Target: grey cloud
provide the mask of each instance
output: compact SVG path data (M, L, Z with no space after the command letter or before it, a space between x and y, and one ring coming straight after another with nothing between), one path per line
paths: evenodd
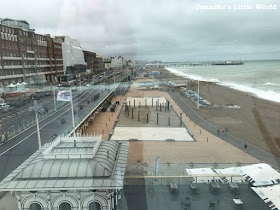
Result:
M214 11L196 10L195 6L199 4L203 5L210 4L245 4L255 5L255 0L230 0L224 1L218 0L204 1L178 0L174 1L160 0L151 1L147 0L138 0L134 1L124 0L115 1L111 0L82 0L78 1L72 0L49 0L44 2L33 0L28 2L12 0L6 3L5 10L1 9L1 16L27 20L38 33L49 33L53 35L68 35L79 40L84 49L101 52L106 56L123 55L131 59L164 60L172 60L176 61L183 60L240 59L261 59L276 58L280 56L279 50L280 42L280 28L278 22L280 18L280 4L275 0L267 0L262 3L275 3L278 7L278 11L234 11L224 10Z

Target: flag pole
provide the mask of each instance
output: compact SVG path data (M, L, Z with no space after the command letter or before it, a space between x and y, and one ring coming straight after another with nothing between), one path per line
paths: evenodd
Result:
M74 137L76 137L75 126L74 114L73 105L73 101L72 90L70 87L71 97L71 106L72 116L72 120L74 132Z

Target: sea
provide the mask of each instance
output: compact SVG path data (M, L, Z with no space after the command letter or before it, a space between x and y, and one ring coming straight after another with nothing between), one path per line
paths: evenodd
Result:
M190 79L204 81L214 82L218 84L242 91L251 93L261 98L272 101L280 102L280 60L267 60L265 61L243 61L244 65L213 65L191 66L182 65L180 66L174 66L164 67L168 70L173 73Z

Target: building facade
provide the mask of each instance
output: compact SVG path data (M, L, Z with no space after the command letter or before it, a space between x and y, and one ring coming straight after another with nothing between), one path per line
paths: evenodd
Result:
M127 63L125 59L121 56L114 56L116 57L111 57L111 67L114 69L121 69L127 66Z
M96 58L96 53L88 51L83 51L85 61L87 64L87 70L90 70L90 73L93 74L94 74L94 62Z
M62 210L114 210L118 204L119 194L122 189L128 149L128 142L106 141L102 141L100 137L68 137L58 138L52 142L45 145L30 157L21 165L0 183L0 191L14 191L17 201L19 210Z
M84 65L86 66L87 64L84 59L84 55L79 42L78 41L67 36L57 36L54 38L62 40L62 48L63 66L63 70L65 75L66 73L67 68L72 67L75 65Z
M48 35L44 35L36 34L34 29L30 29L29 25L26 21L7 19L2 19L0 23L0 71L0 93L7 92L8 90L7 86L10 84L15 84L24 82L31 86L38 86L43 85L48 82L55 82L56 75L62 73L63 68L62 63L62 52L61 43L55 41Z
M103 58L101 57L96 57L94 61L94 72L97 74L104 72L105 69L104 66Z
M110 58L103 58L104 66L104 67L106 70L107 71L111 70L112 69L111 66L112 59Z

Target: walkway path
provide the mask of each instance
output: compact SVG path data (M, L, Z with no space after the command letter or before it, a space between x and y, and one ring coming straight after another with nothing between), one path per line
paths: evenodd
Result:
M172 98L183 111L192 121L206 130L214 136L218 136L217 132L218 128L215 127L211 124L203 119L193 110L187 104L182 101L176 92L169 92L169 93ZM280 159L263 150L260 149L248 143L247 142L248 147L246 152L256 158L263 162L265 162L273 166L274 168L279 169L280 167ZM234 146L242 150L244 150L244 146L246 142L238 138L233 136L228 133L224 133L223 135L219 135L220 138Z

